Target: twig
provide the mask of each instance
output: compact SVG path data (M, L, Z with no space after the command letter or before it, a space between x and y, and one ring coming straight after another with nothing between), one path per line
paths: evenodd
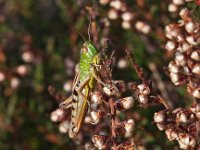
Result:
M116 119L115 121L116 117L116 111L114 106L114 102L112 98L109 99L109 104L111 111L111 126L112 132L111 130L112 134L113 148L113 150L117 150L116 144L115 140L116 142L116 130L115 132L116 126L116 121L115 123Z
M170 109L171 108L167 102L166 103L165 99L163 99L160 95L156 96L158 97L160 103L162 103L165 107L166 109Z
M130 49L126 49L127 56L130 61L138 76L142 81L142 82L146 82L145 81L143 70L144 69L140 68L133 58L134 58L134 56L131 56L131 53ZM132 54L133 55L133 52Z
M172 108L170 107L172 107L172 103L169 101L169 97L167 91L163 82L157 69L155 64L154 63L150 63L149 66L149 67L153 74L154 79L157 81L157 85L159 90L161 91L162 95L169 105L168 107Z
M51 85L48 86L48 91L50 95L54 97L56 100L56 101L60 102L65 100L65 99L62 95L57 92L56 92L55 88Z

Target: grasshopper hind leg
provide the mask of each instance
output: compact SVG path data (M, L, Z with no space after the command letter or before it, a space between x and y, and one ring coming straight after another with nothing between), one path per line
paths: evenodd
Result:
M74 92L74 89L77 85L79 81L79 75L80 77L79 70L79 64L77 64L75 68L75 70L76 74L73 82L72 91L73 91L72 94L71 96L61 103L60 103L59 107L63 109L67 109L71 107L74 99L76 99L74 96L73 92Z

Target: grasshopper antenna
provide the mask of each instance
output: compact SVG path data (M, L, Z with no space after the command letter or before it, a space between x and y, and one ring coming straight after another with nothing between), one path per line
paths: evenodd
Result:
M87 41L83 34L77 29L75 28L72 29L79 34L84 40L86 42Z
M89 41L91 41L90 32L91 25L92 19L90 16L90 20L88 29L88 33Z

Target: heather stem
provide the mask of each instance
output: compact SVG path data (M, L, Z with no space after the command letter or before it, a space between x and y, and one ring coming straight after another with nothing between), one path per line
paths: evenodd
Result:
M115 130L116 126L115 122L116 112L114 105L114 102L112 98L109 99L109 104L111 111L111 122L112 136L113 146L113 150L117 150L116 143L115 144L116 136L116 131Z

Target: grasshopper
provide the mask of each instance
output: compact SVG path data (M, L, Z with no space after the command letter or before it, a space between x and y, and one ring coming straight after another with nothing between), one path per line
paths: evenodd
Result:
M67 109L71 107L71 119L68 132L70 138L73 138L77 136L83 123L83 122L88 111L89 104L90 98L89 94L91 90L95 88L95 82L98 81L102 84L105 85L100 79L99 75L98 75L100 67L101 57L101 56L96 47L89 41L85 41L81 49L80 56L80 61L75 70L76 70L76 74L73 82L72 93L70 97L60 104L60 108Z

